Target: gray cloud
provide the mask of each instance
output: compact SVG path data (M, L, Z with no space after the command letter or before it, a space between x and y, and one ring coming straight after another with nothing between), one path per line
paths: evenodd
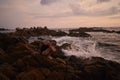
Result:
M44 5L48 5L53 3L57 1L60 1L58 0L41 0L40 3L40 4Z
M80 5L71 5L71 8L74 15L78 15L91 16L105 16L117 14L120 12L120 9L117 7L111 7L105 10L101 10L89 11L84 10Z
M120 5L120 2L117 4Z
M108 2L112 0L110 0L97 0L97 3Z
M87 11L84 9L78 4L73 4L75 5L72 4L70 5L71 11L67 12L63 12L62 14L62 12L58 14L48 15L43 15L39 13L38 14L32 13L28 14L34 17L35 18L60 18L64 17L77 16L89 16L93 17L102 16L108 16L120 13L120 9L117 7L111 7L105 10L99 10L91 11Z
M12 2L9 0L0 0L0 4L3 4L1 5L6 4L10 4Z
M80 5L76 4L77 5L70 5L71 9L72 9L72 13L76 15L88 15L86 14L87 12L83 9L82 9Z
M50 15L42 15L41 13L41 16L38 12L38 14L34 13L30 13L27 15L29 15L36 19L36 18L40 19L38 18L60 18L72 16L74 15L70 12L64 12L62 13Z

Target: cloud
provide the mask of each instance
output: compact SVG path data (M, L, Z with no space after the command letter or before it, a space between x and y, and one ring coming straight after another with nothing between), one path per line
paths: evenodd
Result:
M110 0L97 0L97 3L108 2L112 1Z
M115 19L120 19L120 16L113 16L111 17L108 18Z
M71 8L74 15L88 16L105 16L117 14L120 12L120 9L117 7L112 6L112 7L105 9L96 9L92 11L89 10L89 11L86 10L79 5L77 4L75 5L71 5Z
M120 2L117 4L120 5Z
M44 5L48 5L58 1L60 0L41 0L40 3L40 4Z
M62 13L58 13L50 15L46 15L42 14L40 16L40 13L37 14L33 13L28 14L34 17L33 18L37 19L42 18L63 18L72 16L74 15L70 12L60 12Z

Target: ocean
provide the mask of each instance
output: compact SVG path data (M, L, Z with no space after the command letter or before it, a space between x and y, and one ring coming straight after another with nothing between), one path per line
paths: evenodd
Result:
M57 45L60 46L61 46L66 43L71 45L69 46L67 47L69 48L63 49L61 50L66 54L64 55L69 56L73 55L77 57L86 58L90 58L94 56L95 57L101 57L105 59L115 61L120 63L120 34L115 33L111 33L97 32L86 32L92 36L92 37L85 38L81 37L75 37L65 36L59 37L45 36L41 36L42 38L47 39L53 39L57 41ZM104 28L102 29L118 31L120 30L120 28ZM36 38L38 37L32 37L32 38L28 40L31 42L38 39ZM62 31L64 31L68 33L68 30L70 29L62 29Z
M66 54L64 55L69 56L73 55L77 57L86 58L90 58L94 56L95 57L101 57L105 59L115 61L120 63L120 34L115 33L111 33L97 32L86 32L92 36L93 37L82 38L84 37L75 37L65 36L59 37L45 36L32 37L28 39L30 43L36 40L38 40L38 37L40 37L46 39L53 39L57 41L57 45L60 46L61 46L66 43L71 45L66 48L61 50ZM104 29L112 31L112 30L116 31L120 31L120 28L102 28ZM70 29L62 29L62 31L64 31L68 33L68 30Z

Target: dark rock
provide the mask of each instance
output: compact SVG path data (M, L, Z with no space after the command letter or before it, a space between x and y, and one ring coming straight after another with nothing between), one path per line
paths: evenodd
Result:
M5 53L3 49L0 48L0 55L3 55Z
M53 71L47 78L46 80L64 80L65 78L65 76L63 72L59 71Z
M67 58L64 54L61 49L61 47L57 46L56 45L56 50L57 48L56 52L55 52L51 55L55 58L60 57L58 58L65 59Z
M98 46L103 46L104 48L104 46L108 47L109 46L119 46L117 45L105 43L102 43L98 42Z
M57 31L59 32L55 32L55 33L51 35L54 36L66 36L68 34L62 31Z
M120 69L120 68L117 67L120 67L120 64L116 63L117 62L108 61L102 58L94 57L93 58L85 60L83 63L84 65L84 69L85 75L89 76L88 77L87 80L91 79L94 80L119 80L120 79L119 75L120 77L120 71L119 73Z
M46 77L52 72L47 68L40 68L40 70L45 77Z
M65 43L61 46L59 47L62 49L69 49L67 48L71 49L71 44L67 43Z
M0 80L9 80L9 78L0 72Z
M38 70L40 69L35 69L27 71L21 73L17 76L17 80L45 80L45 78L43 74Z
M21 42L22 43L27 43L27 40L24 38L20 37L10 36L6 34L0 34L0 48L4 49L2 50L7 50L9 48L7 47L13 46L17 45L16 44Z
M83 32L69 32L68 36L77 37L91 37L91 35L86 33L82 31Z
M12 79L14 79L16 74L15 69L10 65L6 63L5 65L5 63L1 65L0 68L0 72L1 72L9 78Z

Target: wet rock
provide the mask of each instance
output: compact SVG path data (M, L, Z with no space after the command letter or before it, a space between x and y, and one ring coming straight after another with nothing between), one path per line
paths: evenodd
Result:
M82 31L83 32L69 32L68 36L79 37L91 37L91 35L86 33Z
M117 46L115 47L119 46L114 44L102 43L98 42L99 47L100 46L106 47L113 46Z
M67 43L65 43L61 46L59 47L62 49L71 49L71 44Z
M52 72L47 68L40 68L40 70L45 77L46 77Z
M56 53L55 51L52 55L52 57L57 58L58 57L62 59L65 59L66 57L62 51L61 49L63 49L61 47L57 46L56 45L56 50L57 48Z
M3 55L5 53L3 49L0 48L0 55Z
M1 65L0 68L0 72L7 76L9 79L14 79L16 74L14 67L13 67L10 65L6 63L5 65L5 63Z
M93 57L93 58L85 60L83 63L84 65L84 71L87 76L88 74L88 80L90 79L95 80L119 80L120 79L119 75L120 77L120 71L119 73L120 69L120 68L117 67L120 67L120 64L119 64L115 62L109 61L102 58L97 57Z
M43 74L38 70L40 69L32 69L34 70L30 70L28 71L22 72L17 76L17 80L45 80L45 78Z
M55 32L55 33L51 35L54 36L66 36L68 34L62 31L57 31L59 32Z
M0 34L0 46L3 50L7 51L6 50L9 48L7 47L14 46L18 43L27 43L27 40L26 39L21 37L11 36L7 34Z
M65 76L63 72L59 71L53 71L47 78L46 80L64 80Z
M60 63L66 64L66 63L63 59L59 58L56 58L56 61Z
M9 80L9 78L0 72L0 80Z

